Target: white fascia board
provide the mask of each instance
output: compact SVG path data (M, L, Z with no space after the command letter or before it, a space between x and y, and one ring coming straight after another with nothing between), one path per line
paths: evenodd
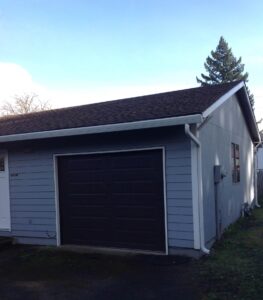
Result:
M249 107L250 113L252 117L254 126L256 127L254 128L256 132L259 143L261 143L261 136L259 132L259 127L258 129L257 122L255 116L255 115L249 102L250 102L248 92L247 94L247 89L244 89L244 94L245 92L247 102Z
M29 140L42 139L47 138L62 137L80 135L102 133L123 131L141 129L155 128L160 127L181 125L186 124L191 124L200 123L204 120L201 114L194 114L196 115L191 115L175 117L140 121L114 124L102 125L86 127L73 128L57 130L46 131L17 134L0 136L0 142L7 142Z
M226 93L221 97L213 104L204 111L202 115L203 115L204 119L205 118L211 114L213 112L219 107L232 96L239 90L243 87L244 87L244 83L242 82L241 82L238 84Z

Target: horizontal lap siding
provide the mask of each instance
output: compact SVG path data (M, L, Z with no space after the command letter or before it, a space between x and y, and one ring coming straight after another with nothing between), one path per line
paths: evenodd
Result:
M19 238L19 242L43 244L56 244L56 225L55 200L55 191L53 173L53 157L52 152L43 154L40 149L39 154L33 153L23 153L16 151L9 153L10 190L11 205L12 235Z
M180 139L175 137L166 144L166 180L167 212L168 234L168 241L169 247L176 247L193 248L193 222L192 199L191 161L191 150L189 141L182 135Z
M20 241L41 243L52 244L56 244L56 223L53 154L64 153L74 153L104 151L157 147L165 147L165 154L166 160L165 165L166 187L168 245L171 247L193 247L193 228L192 207L190 143L181 130L173 128L151 131L114 135L110 138L103 139L102 136L90 140L88 135L70 142L47 143L50 147L45 144L38 146L38 142L34 142L33 151L23 151L23 147L9 150L10 186L11 206L12 228L12 234L20 239Z

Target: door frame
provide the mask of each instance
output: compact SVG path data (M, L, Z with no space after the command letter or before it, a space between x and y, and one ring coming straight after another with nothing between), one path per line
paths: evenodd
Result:
M165 252L141 250L125 249L105 247L100 247L98 248L104 248L109 250L112 249L131 252L140 253L144 253L161 254L168 255L168 235L167 214L166 179L166 167L165 149L164 145L159 147L155 147L135 148L127 149L98 151L84 152L79 152L61 153L53 154L54 183L55 189L55 198L56 220L56 234L57 246L61 246L61 238L60 215L59 191L58 176L58 157L69 156L85 155L100 154L114 153L142 151L157 150L162 150L162 163L163 181L164 215L164 221L165 243ZM98 247L88 246L89 245L81 247L97 248Z
M1 228L0 226L0 232L11 232L11 210L10 193L10 185L9 168L9 163L8 150L6 149L1 149L0 151L0 155L4 155L5 159L4 158L5 170L4 172L6 173L7 182L6 189L7 189L8 201L9 212L7 217L8 219L8 227L4 228Z

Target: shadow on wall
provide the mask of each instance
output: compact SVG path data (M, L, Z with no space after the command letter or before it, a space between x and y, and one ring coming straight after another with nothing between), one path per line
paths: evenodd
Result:
M258 197L261 198L263 197L263 169L259 170L258 171L258 176L257 185L258 193Z

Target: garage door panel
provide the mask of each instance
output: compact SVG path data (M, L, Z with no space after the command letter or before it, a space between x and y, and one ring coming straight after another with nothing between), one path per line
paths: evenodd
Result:
M103 169L101 170L82 170L68 171L68 173L70 180L71 183L82 183L93 182L97 183L103 181L105 177L105 170ZM66 178L65 180L67 180Z
M68 158L67 167L73 171L74 170L80 171L83 170L90 170L88 171L97 170L105 170L107 167L107 161L105 158L91 157L90 158L79 156L73 156L75 157L70 157Z
M152 244L156 242L158 238L156 237L156 233L151 231L141 230L142 231L132 230L119 230L117 231L116 232L116 239L122 242L128 243L129 242L135 243L136 242L143 243L147 242Z
M155 219L153 218L147 218L149 219L141 218L127 218L117 217L117 221L115 224L115 228L120 230L124 228L127 230L134 230L139 231L144 230L149 231L162 230L160 229L159 228L159 224L157 224Z
M135 151L116 153L68 156L58 158L59 191L61 239L63 244L73 244L112 247L159 251L165 251L164 201L163 196L163 181L162 150L149 150L145 151Z
M86 228L104 230L104 232L106 227L107 229L107 225L108 227L110 222L109 218L101 216L102 217L94 217L88 216L90 217L84 216L73 216L72 215L71 220L72 227L77 228Z
M156 220L159 215L159 214L155 207L148 207L130 206L116 206L115 213L115 215L118 219L118 217L127 218L134 218L132 219L139 218L146 218L144 219L152 218L156 215L156 219L155 217Z
M111 187L113 193L134 193L139 194L137 193L145 194L150 193L154 195L155 188L156 182L153 181L153 180L150 182L138 181L134 181L130 180L132 181L124 181L126 182L118 181L120 182L113 181Z
M148 159L150 158L148 156L146 159L144 155L140 155L137 153L133 155L133 159L131 161L130 157L126 156L125 154L120 156L116 158L113 157L111 161L111 166L113 170L115 169L120 170L124 169L124 170L140 169L145 169L145 168L149 169L153 168L152 159Z
M100 227L96 226L84 227L73 227L73 229L77 229L78 230L78 234L75 234L75 238L79 239L82 238L94 240L102 239L103 240L109 240L109 235L106 230L105 232L105 228L106 227L102 228L102 224L99 225L101 225ZM95 234L96 232L96 236Z
M84 229L78 228L78 235L73 235L75 236L71 239L72 243L72 244L79 245L88 245L86 244L93 246L102 246L110 244L111 239L112 240L111 236L109 236L105 230L95 230L83 228Z
M105 217L109 217L109 215L111 212L111 208L105 205L97 206L79 205L71 205L71 209L70 214L71 216L88 217L86 218L93 217L98 217L96 218Z
M101 182L89 183L91 182L83 183L85 182L79 183L68 183L67 189L69 193L76 194L88 193L91 194L97 194L105 193L107 190L108 189L107 184L102 181Z
M143 206L152 205L153 202L158 202L158 203L163 200L162 197L158 197L154 195L154 192L150 193L132 193L134 194L126 193L113 193L114 197L114 201L115 205L127 205L134 206L132 205Z
M78 194L70 194L68 197L68 202L75 203L81 205L85 204L86 205L105 205L103 204L107 203L107 198L105 193L101 193L97 192L98 193L90 194L86 193Z
M149 171L150 172L155 169L151 168L147 168L149 169L143 168L134 168L132 169L113 170L112 170L111 174L113 181L118 181L122 182L129 181L146 181L146 182L150 180L151 182L151 179L148 179L149 175Z

